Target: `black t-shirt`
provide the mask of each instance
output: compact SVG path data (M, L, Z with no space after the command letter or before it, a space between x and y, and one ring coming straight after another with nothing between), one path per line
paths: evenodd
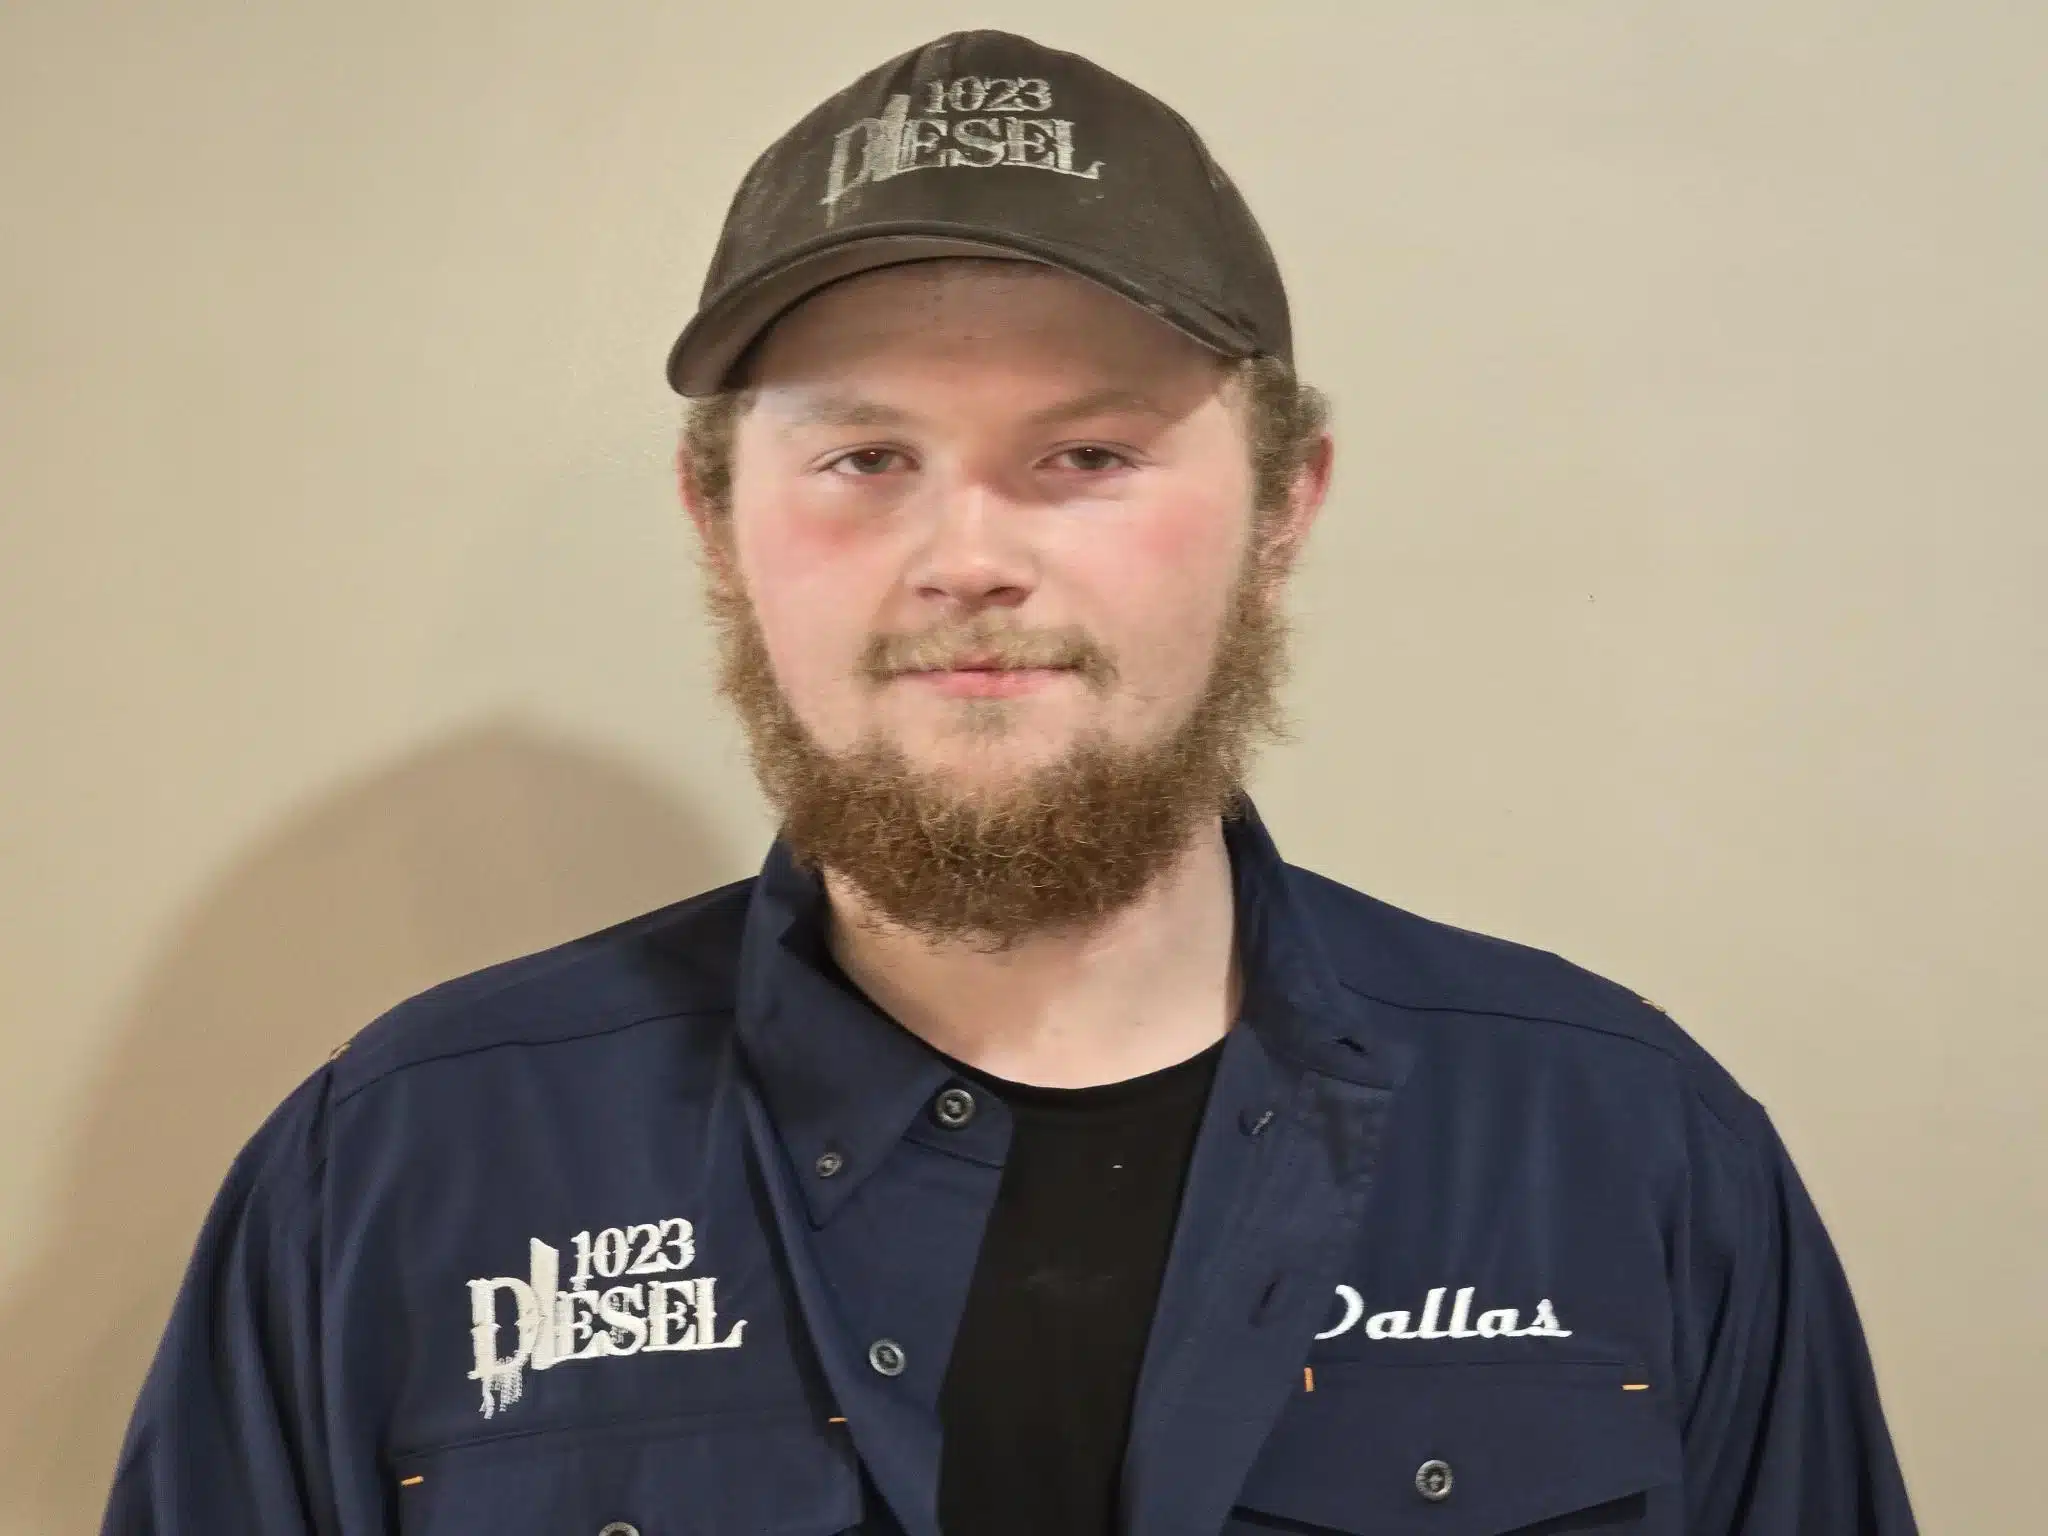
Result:
M1222 1047L1221 1041L1193 1058L1141 1078L1083 1089L1052 1089L1007 1083L961 1068L1006 1103L1013 1117L1012 1142L941 1391L940 1523L947 1536L1112 1536L1133 1395L1173 1231L1189 1156Z

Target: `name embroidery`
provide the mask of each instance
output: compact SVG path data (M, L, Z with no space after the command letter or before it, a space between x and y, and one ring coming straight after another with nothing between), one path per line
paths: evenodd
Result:
M1051 113L1054 103L1050 84L1046 79L966 76L925 82L921 116L911 116L911 94L892 94L881 116L859 119L836 134L823 198L829 224L838 201L857 187L914 171L945 168L982 169L1016 165L1089 180L1099 179L1103 161L1078 165L1074 120L1023 113Z
M694 1228L688 1220L673 1219L577 1233L571 1241L577 1261L567 1289L559 1285L561 1251L537 1238L529 1239L529 1277L501 1276L469 1280L474 1368L467 1379L481 1383L481 1411L487 1419L521 1399L525 1370L544 1370L575 1361L622 1357L648 1352L739 1348L746 1322L735 1320L724 1337L719 1338L714 1276L634 1281L599 1288L591 1282L627 1276L667 1274L688 1269L695 1258ZM512 1349L499 1354L501 1295L511 1300Z
M1344 1310L1334 1327L1313 1336L1319 1341L1334 1338L1354 1329L1363 1319L1366 1337L1376 1340L1402 1340L1456 1338L1569 1338L1573 1332L1562 1327L1549 1298L1539 1299L1529 1324L1521 1325L1517 1308L1486 1309L1471 1317L1476 1287L1457 1288L1447 1324L1441 1326L1443 1298L1451 1291L1447 1286L1429 1289L1418 1320L1407 1310L1380 1311L1366 1316L1364 1298L1356 1288L1340 1283L1334 1290Z

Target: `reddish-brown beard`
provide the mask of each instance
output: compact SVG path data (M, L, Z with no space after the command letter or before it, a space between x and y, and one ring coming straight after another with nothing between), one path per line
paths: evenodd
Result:
M729 543L720 558L706 559L707 603L720 643L720 688L742 719L757 777L781 820L781 837L801 862L844 878L884 920L924 936L999 950L1035 933L1088 926L1130 904L1188 847L1199 827L1227 809L1259 741L1283 731L1278 693L1286 671L1286 632L1276 571L1249 555L1235 586L1202 692L1182 722L1154 741L1127 746L1090 735L1058 758L997 787L968 787L913 765L895 743L873 738L842 754L824 750L799 719L777 679L751 602L733 575ZM873 686L896 670L986 644L1008 665L1072 665L1098 690L1114 677L1113 661L1078 631L1020 631L999 621L984 620L908 637L875 637L855 666L856 686Z

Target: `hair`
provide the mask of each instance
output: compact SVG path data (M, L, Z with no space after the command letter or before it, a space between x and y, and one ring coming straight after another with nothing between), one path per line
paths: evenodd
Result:
M1246 394L1256 510L1264 514L1285 505L1295 478L1309 461L1329 423L1329 402L1322 391L1299 380L1289 363L1268 354L1233 362L1230 377ZM686 401L680 452L695 495L716 519L730 515L734 448L737 425L752 402L752 390L740 386Z

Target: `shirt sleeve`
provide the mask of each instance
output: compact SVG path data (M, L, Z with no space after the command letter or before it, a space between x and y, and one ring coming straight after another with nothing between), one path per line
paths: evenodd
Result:
M104 1536L324 1536L337 1529L326 1484L321 1410L320 1305L321 1237L316 1189L326 1076L323 1072L287 1100L235 1161L209 1213L130 1422L102 1527Z
M1689 1315L1681 1319L1700 1365L1683 1422L1689 1532L1696 1536L1911 1536L1916 1527L1880 1405L1874 1373L1849 1286L1827 1233L1783 1145L1761 1110L1749 1105L1755 1116L1741 1143L1721 1135L1698 1182Z

